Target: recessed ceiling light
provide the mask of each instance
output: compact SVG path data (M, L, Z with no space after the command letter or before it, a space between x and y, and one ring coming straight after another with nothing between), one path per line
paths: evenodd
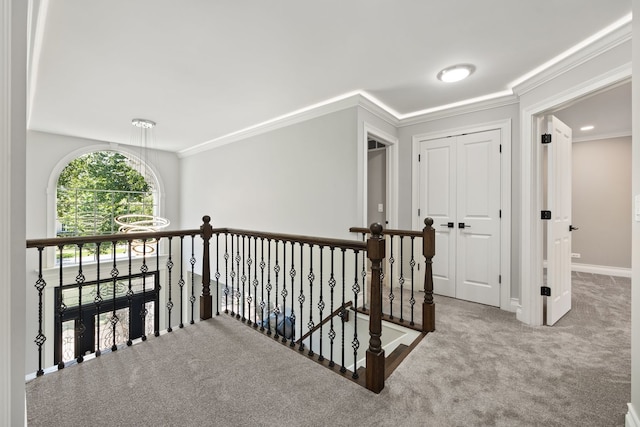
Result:
M589 131L594 129L594 126L592 125L587 125L589 126L584 126L579 129L582 131Z
M444 69L437 74L437 78L442 81L447 83L460 81L466 78L470 75L475 71L475 66L470 64L459 64Z

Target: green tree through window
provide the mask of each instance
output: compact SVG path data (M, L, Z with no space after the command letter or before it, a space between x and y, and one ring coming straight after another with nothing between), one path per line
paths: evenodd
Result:
M130 159L119 153L108 151L101 151L83 155L70 162L61 173L57 185L57 204L58 236L77 236L103 234L111 234L118 231L118 226L114 220L120 214L135 214L154 215L153 187L137 169Z

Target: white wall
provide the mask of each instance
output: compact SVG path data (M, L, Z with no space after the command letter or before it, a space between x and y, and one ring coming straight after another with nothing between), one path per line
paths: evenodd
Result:
M580 229L572 233L572 252L581 254L581 258L571 260L575 264L583 264L631 269L631 218L632 212L631 199L631 137L614 138L579 142L573 144L572 155L572 224Z
M357 214L357 178L358 160L356 156L356 108L350 108L255 136L182 159L181 215L183 228L198 227L202 215L211 215L213 227L228 227L324 237L353 238L348 231L349 227L359 224Z
M24 355L25 319L24 315L25 301L25 214L25 191L26 90L27 12L27 2L22 0L0 0L0 83L0 149L0 243L0 337L0 425L13 426L25 425Z

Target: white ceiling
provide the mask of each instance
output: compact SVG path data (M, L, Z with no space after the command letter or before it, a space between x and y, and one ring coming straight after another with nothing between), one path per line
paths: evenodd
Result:
M36 2L37 23L31 28L29 129L120 143L129 143L132 118L141 117L158 122L155 134L157 148L178 151L207 142L303 108L349 93L361 92L376 100L398 118L483 96L508 93L525 75L631 13L631 0L435 0L427 1L405 0L183 0L41 0ZM459 63L473 63L477 71L467 80L453 84L440 83L435 76L444 67Z

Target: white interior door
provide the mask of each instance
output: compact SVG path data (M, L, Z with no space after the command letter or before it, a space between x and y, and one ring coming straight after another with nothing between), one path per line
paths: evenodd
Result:
M422 141L420 149L420 193L421 219L432 217L436 231L436 255L433 261L434 293L496 306L500 304L500 131L496 130L426 141Z
M456 228L454 228L456 219L455 205L456 183L456 164L455 145L450 138L442 138L421 143L420 156L420 176L421 224L425 217L430 217L434 220L436 252L432 266L434 289L436 294L452 297L456 297Z
M546 306L546 325L553 325L571 309L571 171L572 131L569 127L554 116L550 116L547 121L549 134L551 134L551 142L547 147L547 208L551 213L551 219L547 221L547 285L550 289L551 295L547 297Z
M496 306L500 305L500 155L500 130L463 135L457 138L457 233L457 280L456 297L462 299Z

